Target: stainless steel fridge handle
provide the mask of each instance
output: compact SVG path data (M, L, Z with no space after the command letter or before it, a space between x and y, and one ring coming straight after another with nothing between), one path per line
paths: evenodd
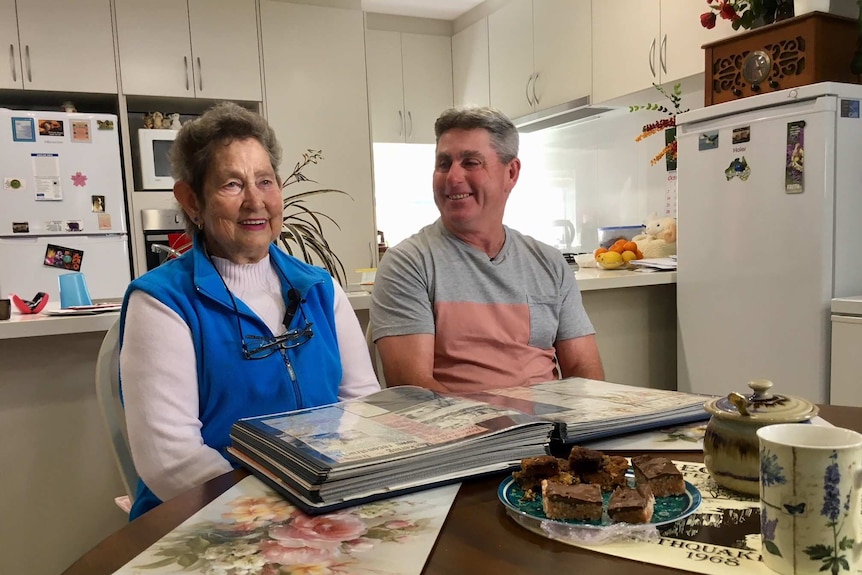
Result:
M412 118L412 112L408 110L407 113L408 123L408 127L407 136L408 140L412 138L412 129L413 125Z
M656 40L657 39L653 38L650 48L649 55L649 64L652 75L655 77L656 73L655 68L655 56Z
M399 122L399 131L398 136L399 138L403 137L405 130L405 124L402 110L398 110Z
M531 82L533 78L533 74L531 74L528 79L527 83L525 85L525 95L529 105L530 105L531 108L534 104L530 96L530 82Z
M198 81L199 89L202 92L204 88L203 86L202 73L202 69L200 57L197 57L198 78L199 82Z
M185 80L185 88L188 92L189 88L189 76L188 61L188 57L184 55Z
M663 38L661 43L659 55L661 68L664 74L667 74L667 34L665 34Z
M25 45L25 55L27 75L28 82L32 83L32 75L30 55L29 49L29 45Z
M14 48L14 44L10 43L9 58L10 65L12 78L13 82L17 82L17 71L15 63L15 59L14 55L15 53Z

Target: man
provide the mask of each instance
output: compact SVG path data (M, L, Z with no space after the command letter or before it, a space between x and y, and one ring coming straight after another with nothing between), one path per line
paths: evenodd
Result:
M387 252L376 272L370 321L388 385L417 385L437 391L462 392L523 385L563 377L605 378L592 326L585 312L573 274L559 251L503 225L506 202L519 177L518 132L510 120L494 108L458 108L445 111L435 122L437 146L432 190L441 218Z

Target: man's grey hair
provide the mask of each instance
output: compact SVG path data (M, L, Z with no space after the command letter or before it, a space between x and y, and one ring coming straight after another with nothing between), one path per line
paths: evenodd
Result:
M519 144L519 134L511 120L501 111L492 107L483 107L470 106L466 107L455 107L445 110L438 118L435 123L435 130L436 142L438 142L443 134L454 129L468 130L477 129L486 129L490 135L491 146L497 152L498 158L502 163L507 163L514 159L518 156Z

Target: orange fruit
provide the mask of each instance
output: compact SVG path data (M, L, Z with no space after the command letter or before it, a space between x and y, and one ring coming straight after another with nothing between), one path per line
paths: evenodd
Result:
M598 247L594 252L594 257L596 257L599 255L608 251L607 249L603 247Z
M635 259L643 259L644 257L644 256L640 249L636 249L635 251L636 257Z
M635 252L638 248L636 242L631 241L627 241L624 245L624 250Z

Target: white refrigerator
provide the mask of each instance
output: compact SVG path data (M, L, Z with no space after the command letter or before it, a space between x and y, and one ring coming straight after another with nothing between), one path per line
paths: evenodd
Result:
M750 392L746 382L758 378L772 379L776 393L798 395L816 402L829 401L830 369L830 303L832 298L862 294L862 121L860 117L861 85L821 83L715 105L679 115L677 128L679 155L678 182L678 388L684 391L724 395L732 391Z
M58 275L74 271L84 273L90 295L94 300L121 298L131 278L128 233L117 118L113 115L0 109L0 295L15 293L24 299L31 299L39 290L48 293L52 302L59 302Z

